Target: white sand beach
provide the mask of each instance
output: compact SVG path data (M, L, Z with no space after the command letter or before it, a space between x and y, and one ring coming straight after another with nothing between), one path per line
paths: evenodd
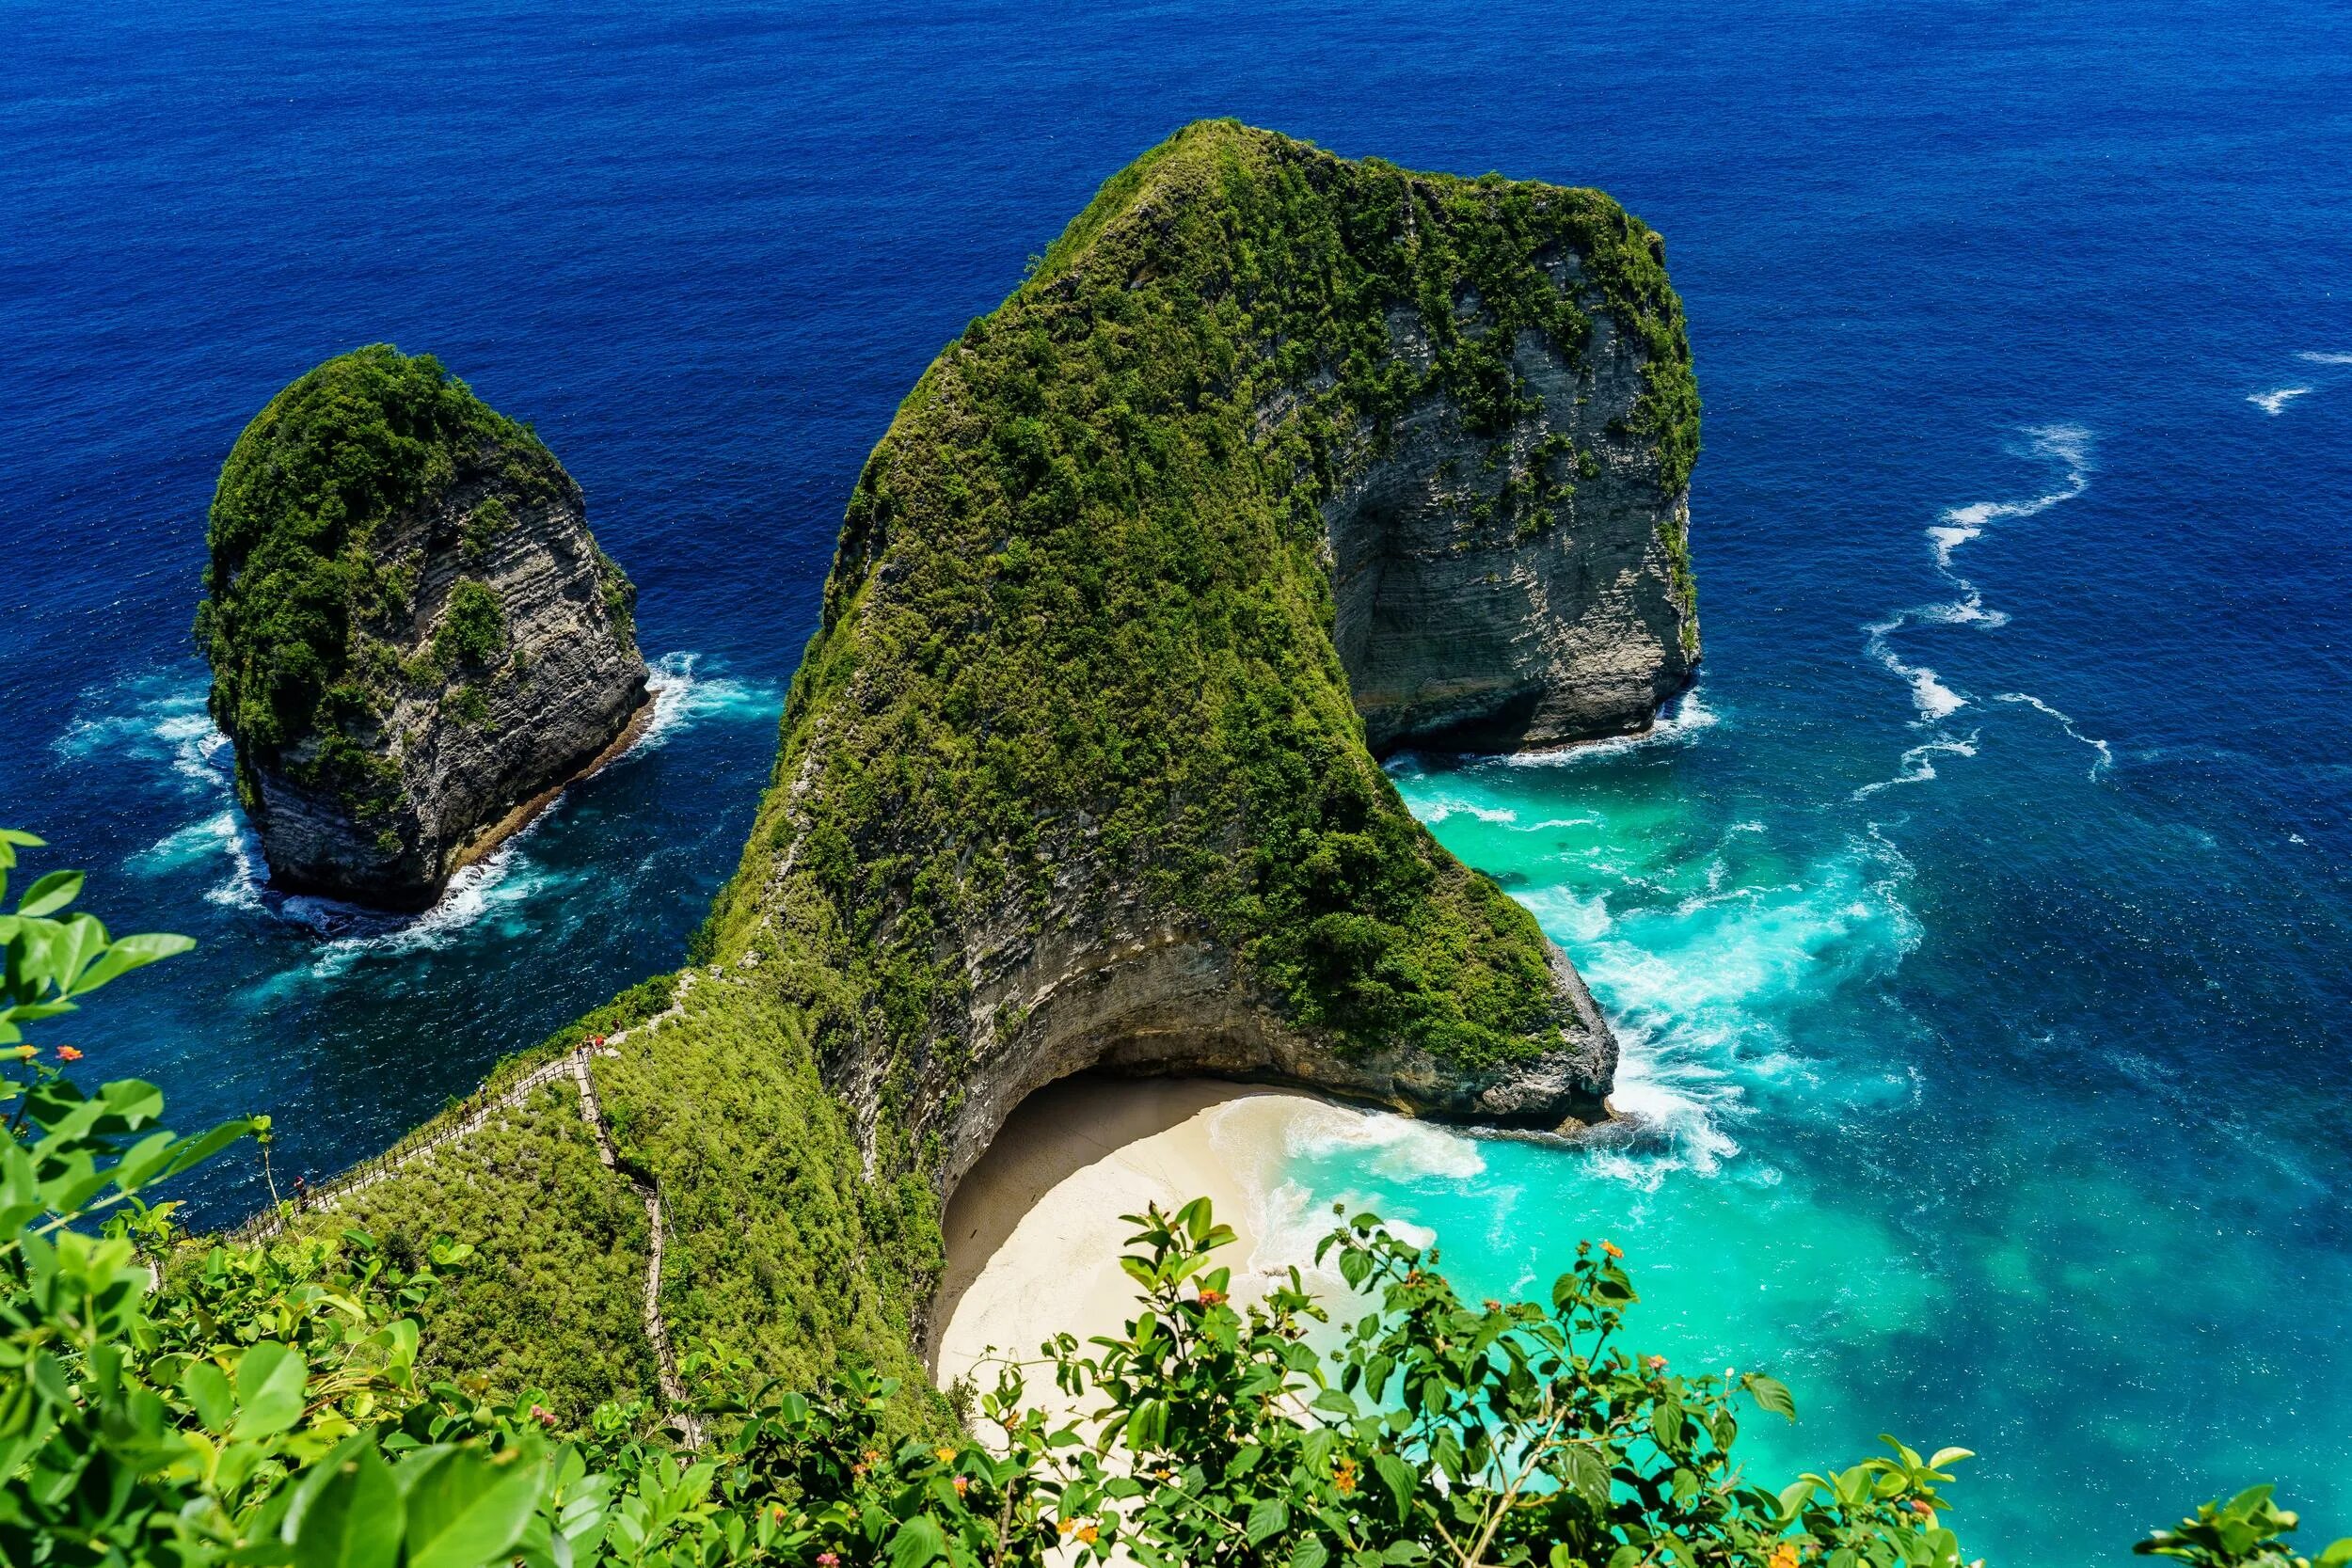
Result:
M1041 1340L1061 1330L1086 1338L1114 1332L1136 1312L1136 1285L1117 1265L1133 1227L1119 1217L1156 1201L1168 1210L1203 1195L1240 1239L1220 1257L1233 1270L1235 1295L1245 1301L1263 1288L1253 1257L1263 1238L1267 1196L1279 1181L1286 1124L1303 1110L1327 1112L1326 1103L1310 1096L1205 1080L1122 1080L1078 1077L1047 1086L1018 1107L986 1154L959 1185L943 1220L948 1260L934 1310L933 1370L942 1387L969 1373L986 1389L1003 1352L1032 1360ZM1049 1371L1030 1373L1028 1402L1059 1409Z

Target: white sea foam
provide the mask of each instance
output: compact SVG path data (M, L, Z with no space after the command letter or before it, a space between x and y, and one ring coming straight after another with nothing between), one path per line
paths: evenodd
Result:
M739 718L773 720L781 710L781 698L773 688L739 681L730 677L698 675L695 671L702 656L690 652L674 652L651 662L648 688L655 705L654 713L631 752L658 749L675 734L707 718Z
M2070 717L2038 698L2023 692L2005 692L1996 695L1996 701L2027 705L2058 722L2069 736L2093 750L2097 754L2090 768L2089 777L2095 782L2113 767L2114 755L2108 741L2083 733Z
M1351 1164L1394 1180L1463 1180L1485 1174L1487 1164L1475 1137L1389 1113L1325 1105L1303 1108L1284 1125L1286 1151L1292 1158L1344 1156Z
M1884 669L1910 687L1917 723L1931 723L1948 717L1967 704L1965 698L1944 684L1933 668L1906 662L1895 649L1890 638L1914 619L1923 618L1913 612L1905 612L1893 619L1867 626L1866 651Z
M1646 1190L1678 1171L1715 1175L1741 1152L1738 1132L1752 1091L1805 1080L1810 1071L1787 1034L1789 1009L1851 978L1886 973L1918 943L1920 928L1899 895L1912 868L1896 848L1873 832L1788 880L1759 881L1706 870L1709 890L1669 906L1638 905L1574 942L1580 967L1608 1009L1621 1050L1612 1104L1636 1134L1598 1142L1586 1156L1593 1174Z
M1978 753L1978 738L1980 732L1972 732L1965 737L1940 736L1906 750L1899 760L1898 771L1892 778L1865 784L1854 791L1850 799L1859 801L1884 790L1902 785L1930 782L1939 776L1932 759L1939 756L1975 757Z
M453 874L441 898L429 910L412 916L393 916L314 895L293 895L275 900L280 915L309 927L323 939L308 970L312 978L333 978L364 958L392 956L447 948L490 919L519 916L522 906L568 879L529 859L524 844L532 830L527 826L484 859Z
M1620 755L1637 750L1688 743L1721 721L1721 717L1704 704L1700 691L1695 686L1684 692L1668 711L1661 712L1650 729L1641 734L1577 743L1565 747L1502 754L1494 759L1509 766L1544 768L1572 766Z
M67 759L107 758L160 764L178 793L205 800L208 814L165 835L128 863L134 871L161 876L216 861L223 863L223 879L203 894L209 902L265 912L309 929L322 939L310 973L335 974L364 955L445 947L485 917L507 912L557 882L555 875L532 862L521 847L532 829L528 826L482 861L458 872L435 908L416 916L393 916L325 898L277 894L267 883L259 844L234 804L230 741L206 715L203 688L193 680L145 674L105 689L95 712L75 718L52 744ZM653 661L650 683L655 712L632 752L658 747L705 718L773 720L781 703L773 689L728 678L697 675L698 655L680 651Z
M2296 357L2308 362L2328 365L2352 365L2352 353L2327 351L2298 351Z
M2294 385L2249 395L2247 401L2262 408L2265 413L2274 417L2280 415L2290 401L2309 394L2314 389L2308 385Z
M1430 823L1440 822L1454 815L1467 815L1487 824L1504 825L1517 823L1517 813L1511 809L1486 807L1464 800L1443 799L1424 803L1420 814L1423 821Z
M1924 532L1934 572L1953 590L1949 598L1902 609L1865 626L1867 655L1909 689L1917 728L1932 731L1970 704L1968 698L1930 665L1903 657L1896 640L1912 628L1931 626L1971 626L1985 631L2007 625L2008 614L1985 605L1980 588L1954 565L1957 552L1999 524L2035 516L2084 493L2090 484L2091 435L2086 428L2069 423L2027 428L2026 455L2059 466L2063 476L2058 485L2022 500L1983 500L1947 509ZM1931 760L1938 755L1974 755L1975 736L1962 741L1944 736L1906 751L1896 777L1862 787L1855 799L1899 784L1925 782L1937 776Z
M109 758L164 764L180 788L194 795L224 791L229 785L229 741L206 714L203 689L194 683L152 674L130 678L105 692L112 709L76 717L52 742L52 750L66 759Z

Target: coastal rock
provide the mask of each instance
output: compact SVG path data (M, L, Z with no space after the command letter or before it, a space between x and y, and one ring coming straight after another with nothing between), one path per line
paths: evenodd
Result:
M647 668L633 641L633 588L590 535L580 489L528 429L491 411L433 360L376 345L330 360L286 388L244 433L225 466L212 512L207 591L197 635L215 670L211 713L236 745L238 785L278 886L401 911L429 907L455 870L487 850L572 780L617 752L647 712Z
M1605 1117L1617 1046L1573 966L1492 880L1457 863L1407 813L1377 757L1404 747L1490 751L1638 732L1690 678L1700 652L1686 537L1698 400L1661 241L1598 191L1416 174L1225 122L1190 127L1108 182L1012 297L941 354L870 458L848 509L821 620L787 704L775 784L696 951L789 1007L822 1080L848 1108L870 1173L949 1192L1025 1094L1073 1071L1208 1073L1293 1085L1412 1113L1519 1128L1571 1130Z
M1581 356L1572 358L1542 332L1518 332L1511 361L1530 405L1500 462L1488 462L1489 443L1466 430L1458 406L1443 396L1422 398L1397 423L1385 451L1368 457L1324 509L1331 544L1336 642L1374 751L1508 752L1644 731L1695 673L1700 645L1685 556L1689 500L1661 483L1660 453L1624 423L1643 390L1647 356L1590 296L1594 325ZM1391 323L1399 356L1424 368L1433 356L1425 331L1400 312ZM1565 290L1578 290L1573 259L1551 258L1550 269ZM1545 465L1543 495L1506 493Z

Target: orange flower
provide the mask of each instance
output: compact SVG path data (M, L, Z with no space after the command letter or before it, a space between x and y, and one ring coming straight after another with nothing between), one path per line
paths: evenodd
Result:
M56 1048L56 1053L60 1060L69 1063L83 1059L85 1053L80 1050L70 1045L62 1045Z
M1502 1304L1494 1298L1486 1298L1482 1303L1484 1308L1490 1313L1502 1310Z
M1793 1543L1784 1542L1775 1547L1771 1557L1769 1568L1798 1568L1799 1554Z
M1089 1524L1079 1527L1074 1533L1074 1539L1085 1544L1092 1544L1099 1538L1099 1531L1095 1526Z
M1932 1519L1933 1512L1932 1506L1921 1498L1911 1498L1908 1503L1909 1508L1916 1513Z
M1652 1373L1660 1373L1665 1370L1668 1365L1667 1358L1661 1355L1652 1355L1645 1358L1645 1365Z
M1225 1292L1211 1288L1203 1288L1199 1292L1199 1300L1204 1306L1213 1307L1222 1304L1227 1298Z
M1071 1535L1077 1528L1077 1521L1070 1519L1063 1519L1058 1526L1059 1532L1064 1535Z
M1604 1240L1600 1244L1601 1249L1611 1259L1622 1259L1624 1255L1621 1249L1612 1243Z
M955 1492L961 1497L967 1494L970 1482L968 1477L959 1475L954 1477L952 1482Z
M1342 1457L1335 1461L1334 1483L1338 1491L1344 1495L1352 1494L1358 1483L1358 1466L1352 1459Z

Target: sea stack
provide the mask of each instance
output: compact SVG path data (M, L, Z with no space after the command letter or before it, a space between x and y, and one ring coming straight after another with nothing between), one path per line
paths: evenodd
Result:
M282 389L244 431L224 466L211 510L205 590L195 636L214 673L210 713L235 745L238 796L257 828L275 885L401 911L430 907L455 870L485 851L565 784L619 751L647 709L647 669L633 639L633 586L588 531L581 491L531 429L490 409L429 355L408 356L379 343L329 359Z

